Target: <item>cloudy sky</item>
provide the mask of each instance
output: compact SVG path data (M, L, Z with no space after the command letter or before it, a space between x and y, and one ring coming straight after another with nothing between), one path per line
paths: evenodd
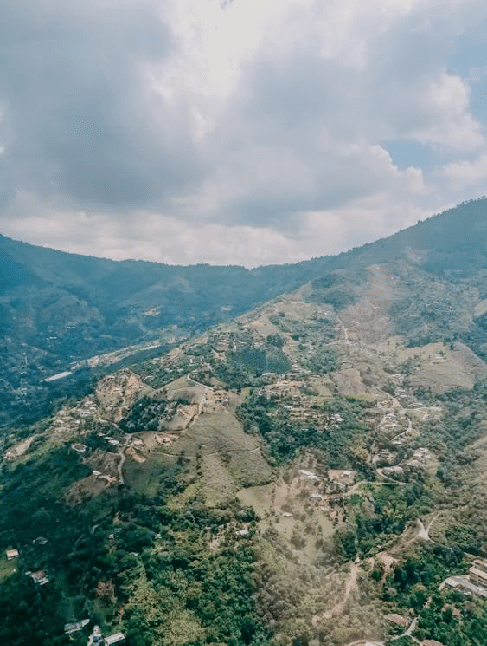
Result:
M174 263L262 264L294 261L337 252L388 235L455 204L487 193L487 4L482 0L121 0L4 0L0 5L0 233L29 242L80 253L116 258L139 258Z

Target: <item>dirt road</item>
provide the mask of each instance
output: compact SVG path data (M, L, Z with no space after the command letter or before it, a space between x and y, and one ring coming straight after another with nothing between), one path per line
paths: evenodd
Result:
M357 586L357 576L360 568L359 564L353 563L351 566L350 573L345 586L342 600L323 614L313 616L312 620L312 624L315 625L320 621L324 619L329 619L335 616L341 615L344 611L345 605L351 593Z

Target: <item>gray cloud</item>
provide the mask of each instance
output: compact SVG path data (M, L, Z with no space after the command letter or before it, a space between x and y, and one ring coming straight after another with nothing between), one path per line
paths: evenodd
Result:
M355 60L339 53L323 54L323 38L307 25L302 26L307 38L286 46L284 33L282 49L263 46L245 70L240 85L214 135L214 157L224 160L218 180L227 188L219 215L231 223L269 227L297 236L308 211L337 211L377 193L388 193L404 203L404 212L408 211L412 201L427 192L417 177L395 168L385 149L380 151L381 141L399 139L413 139L435 145L467 150L478 148L483 144L482 127L470 117L468 106L468 88L460 78L447 74L446 63L462 26L462 16L447 8L441 13L426 7L409 15L399 16L384 27L381 14L356 19L349 34L350 46L359 52ZM314 9L316 20L327 15L323 5L315 4ZM425 208L432 205L423 198Z
M17 189L32 191L49 199L66 200L75 206L98 205L120 208L146 204L160 205L166 197L197 180L202 169L189 132L187 110L184 105L166 106L162 98L151 91L142 66L164 62L174 46L170 30L159 18L156 3L119 3L107 6L69 2L67 11L46 7L46 3L2 3L0 10L0 99L4 105L5 153L0 159L4 181L3 193Z
M246 262L246 244L254 263L280 259L334 252L418 220L453 199L450 189L482 177L484 144L483 127L470 116L468 79L448 73L448 59L457 36L486 10L480 0L457 9L453 0L445 8L427 0L406 5L382 0L365 5L344 0L338 3L245 0L251 20L241 26L243 2L226 3L222 12L217 4L198 0L71 0L63 5L53 0L6 0L0 6L0 153L0 204L4 232L47 244L54 237L62 248L79 251L104 248L114 257L133 256L169 260L213 259ZM420 141L430 154L428 179L424 181L420 151L413 170L393 166L385 141ZM472 166L450 165L446 171L464 180L446 184L436 148L449 149L448 161L470 159ZM263 32L254 37L252 13L265 6L256 18ZM220 51L212 49L213 39L224 30Z

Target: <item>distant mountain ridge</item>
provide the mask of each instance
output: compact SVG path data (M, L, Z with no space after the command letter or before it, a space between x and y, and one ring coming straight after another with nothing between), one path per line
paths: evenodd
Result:
M42 381L52 375L67 370L72 362L137 343L161 338L161 332L175 326L188 334L226 320L307 281L323 272L324 259L293 265L273 266L251 270L239 266L213 267L205 264L184 267L129 260L121 262L66 253L15 241L2 236L0 242L0 365L3 377L0 383L0 416L7 420L13 415L20 420L31 419L32 407L30 402L26 411L24 403L32 397L37 401L51 398ZM10 404L15 400L18 404L15 413Z
M143 341L172 338L163 333L175 325L186 334L210 327L313 280L316 293L339 309L350 304L363 289L369 265L388 265L400 282L404 293L402 308L396 304L396 313L399 318L407 311L412 318L419 315L407 302L408 280L418 291L432 279L447 282L438 289L448 292L447 283L476 289L474 301L487 299L487 202L486 198L464 204L391 236L338 255L318 258L296 264L272 265L251 269L238 266L212 266L204 264L189 266L167 265L134 260L118 261L71 254L16 241L0 235L0 366L3 376L0 382L0 414L6 422L12 415L11 401L17 399L16 418L23 419L24 402L35 393L37 400L50 397L43 380L56 373L67 370L72 362ZM430 325L424 335L411 338L412 344L428 337ZM472 333L477 339L479 330L474 326Z

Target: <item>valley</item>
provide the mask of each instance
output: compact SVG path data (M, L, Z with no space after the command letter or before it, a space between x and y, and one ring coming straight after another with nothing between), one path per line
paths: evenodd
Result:
M329 270L239 315L200 330L166 329L167 336L79 359L73 371L88 370L84 394L58 393L49 414L25 423L5 422L1 439L0 548L19 553L0 562L0 608L6 620L0 634L8 644L85 644L95 625L106 635L122 633L127 645L336 646L485 645L487 637L487 610L481 581L487 571L486 484L487 379L485 317L487 252L468 265L433 245L428 256L423 235L419 255L411 251L416 229L381 242L326 261ZM386 261L383 250L408 234L405 254ZM63 626L87 619L88 623L68 635ZM43 586L26 573L43 572ZM446 228L452 215L437 216Z

